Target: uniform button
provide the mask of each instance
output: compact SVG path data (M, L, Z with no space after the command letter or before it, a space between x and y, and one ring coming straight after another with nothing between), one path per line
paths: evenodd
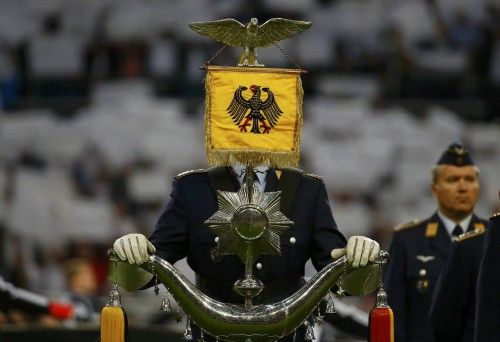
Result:
M261 270L263 267L261 263L257 263L256 266L257 269Z
M296 238L295 237L291 237L289 241L290 241L291 244L295 244L296 242Z
M423 277L424 276L428 273L427 272L425 269L422 269L419 271L419 275Z
M215 237L214 241L215 239L215 243L218 243L219 241L219 237L217 237L219 236Z

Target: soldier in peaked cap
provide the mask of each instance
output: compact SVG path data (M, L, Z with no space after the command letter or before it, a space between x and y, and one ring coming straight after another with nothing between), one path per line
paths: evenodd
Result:
M428 315L433 295L439 276L446 261L451 248L452 240L464 233L476 229L484 228L486 222L474 215L473 211L478 199L479 187L479 170L473 163L468 151L465 147L457 143L452 143L442 154L432 172L432 178L430 188L437 205L437 211L429 218L422 220L416 220L398 226L395 230L390 248L390 259L385 270L385 277L384 281L390 305L394 311L395 329L395 341L399 342L408 341L428 342L435 341Z

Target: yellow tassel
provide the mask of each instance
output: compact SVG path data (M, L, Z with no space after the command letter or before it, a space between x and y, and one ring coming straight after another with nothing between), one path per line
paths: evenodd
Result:
M101 310L100 325L100 342L125 342L127 339L127 319L125 311L121 305L120 297L117 284L113 284L113 287L110 293L110 302Z
M121 307L113 306L107 306L102 309L101 313L100 324L100 342L125 342L127 322L125 311Z

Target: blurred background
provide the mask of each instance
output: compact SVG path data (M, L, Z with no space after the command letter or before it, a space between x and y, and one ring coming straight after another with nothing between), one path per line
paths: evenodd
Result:
M302 67L309 72L302 77L305 92L301 168L325 178L337 224L346 236L365 234L378 240L384 248L388 247L395 224L430 215L436 209L428 188L431 169L449 142L462 141L468 146L481 172L481 196L476 212L486 218L499 209L500 165L500 1L482 0L250 0L0 0L0 253L0 276L15 285L44 295L80 303L92 314L85 319L63 322L64 328L94 327L108 291L106 251L117 237L134 231L149 235L169 195L172 177L181 171L205 167L203 118L204 100L204 71L198 68L208 60L217 65L236 65L240 50L223 46L188 29L187 22L234 18L246 24L253 16L263 23L272 16L313 21L311 30L258 52L258 61L270 67ZM159 313L160 299L150 290L132 294L121 293L132 324L181 333L184 326ZM20 312L0 312L0 329L27 329L29 322L58 328L62 323ZM370 298L353 301L362 310L368 311L372 304ZM189 275L186 264L178 264Z

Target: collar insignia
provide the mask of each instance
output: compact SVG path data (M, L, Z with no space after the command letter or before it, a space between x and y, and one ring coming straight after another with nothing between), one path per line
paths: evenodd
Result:
M427 224L425 233L425 237L432 238L436 236L437 235L438 227L438 223L434 222L432 222Z
M485 226L484 223L480 222L476 222L475 224L474 222L474 230L479 231L483 231L485 230Z

